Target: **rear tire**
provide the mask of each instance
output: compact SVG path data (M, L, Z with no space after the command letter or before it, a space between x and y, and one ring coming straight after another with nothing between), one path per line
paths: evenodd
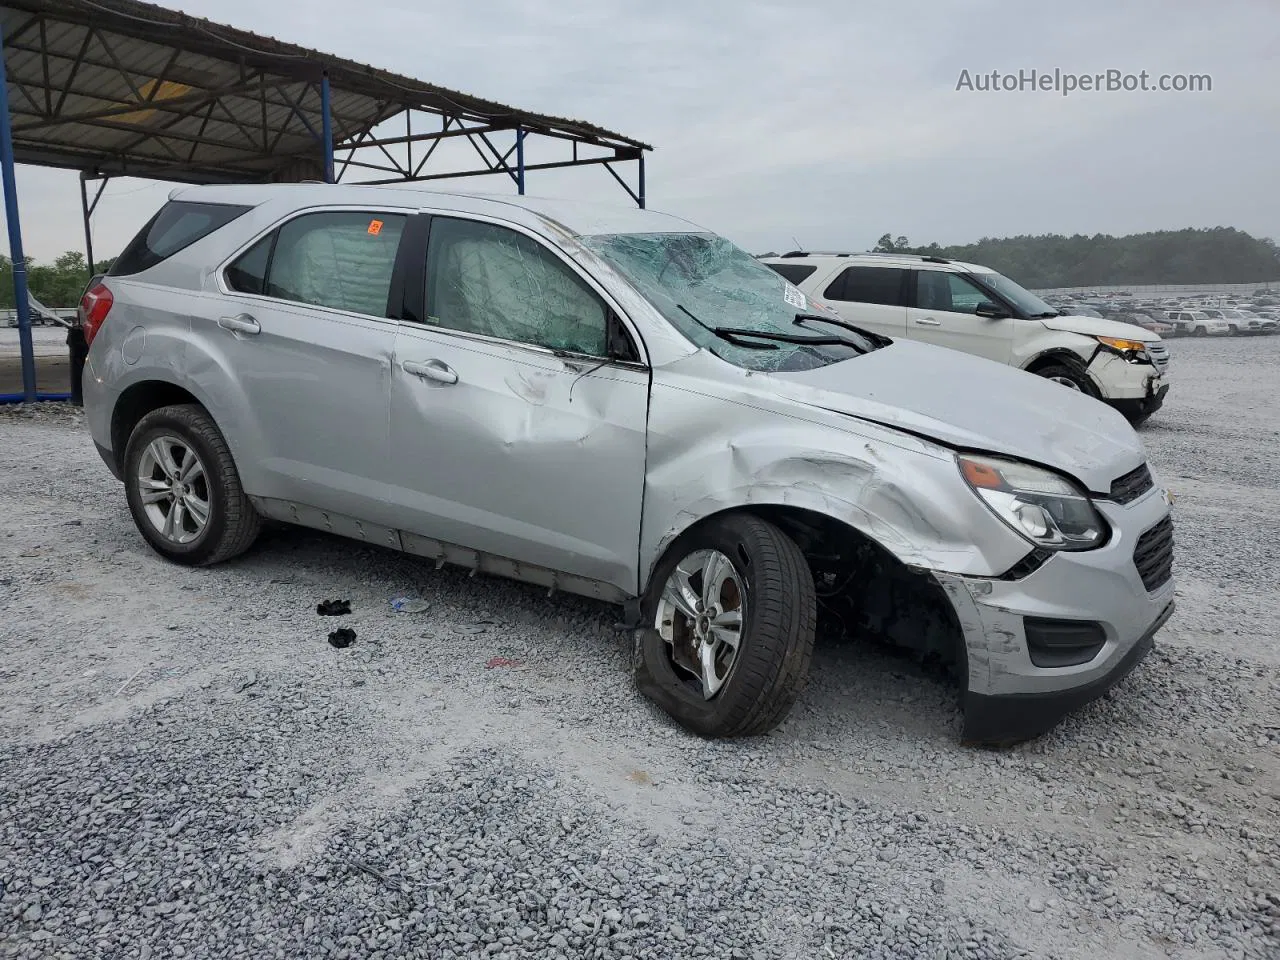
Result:
M1199 337L1204 337L1208 335L1207 327L1197 326L1192 330L1192 336Z
M247 551L259 534L262 522L242 488L228 445L210 415L199 405L187 404L162 407L144 416L135 427L125 449L124 478L129 507L139 531L154 550L173 562L194 566L212 565Z
M806 685L812 656L817 614L816 594L810 569L798 546L777 527L751 515L740 513L712 518L681 537L656 568L641 609L645 626L640 633L635 667L637 686L685 728L704 737L738 737L765 733L784 720ZM715 639L715 624L738 613L736 653L727 667L713 651L709 684L702 650L724 651ZM687 590L679 604L671 602L677 582ZM696 606L696 616L686 616L680 608ZM700 642L698 621L709 631ZM723 584L708 589L708 582ZM714 569L710 580L703 574Z

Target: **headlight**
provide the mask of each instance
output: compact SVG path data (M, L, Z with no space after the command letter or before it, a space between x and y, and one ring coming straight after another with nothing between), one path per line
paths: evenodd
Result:
M1086 550L1102 545L1108 537L1108 527L1083 491L1063 476L1033 465L1000 458L961 454L958 461L962 475L968 484L993 512L1018 533L1037 545L1056 550Z
M1132 363L1139 363L1148 362L1145 342L1128 339L1098 336L1094 337L1101 346L1119 355L1126 360Z

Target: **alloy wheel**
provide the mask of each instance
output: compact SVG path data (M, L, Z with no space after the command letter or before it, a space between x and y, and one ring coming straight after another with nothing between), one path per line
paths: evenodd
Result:
M210 513L210 494L205 467L193 449L185 442L171 435L162 435L152 440L141 453L135 480L143 510L156 531L167 540L177 544L187 544L198 538L207 526Z
M707 549L692 552L678 563L668 578L657 605L654 627L670 649L671 661L700 685L704 699L710 700L721 690L736 662L745 626L747 597L741 580L730 559L721 552Z

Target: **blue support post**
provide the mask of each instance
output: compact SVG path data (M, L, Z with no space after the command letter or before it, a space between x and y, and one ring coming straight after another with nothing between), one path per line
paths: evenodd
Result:
M516 133L517 173L517 187L519 195L525 195L525 173L524 144L525 132L522 127L518 127Z
M643 149L638 156L638 205L640 209L646 209L645 162Z
M334 147L332 125L329 77L327 71L322 74L321 85L322 135L324 155L324 178L326 183L334 183Z
M33 402L37 399L35 370L26 271L19 216L5 58L3 51L3 26L0 24L0 174L2 178L13 271L15 303L19 324L19 335L23 384L23 395L25 402Z

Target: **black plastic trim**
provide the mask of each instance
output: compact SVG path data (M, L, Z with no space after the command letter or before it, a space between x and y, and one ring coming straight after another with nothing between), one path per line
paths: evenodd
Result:
M1081 665L1093 661L1106 644L1105 630L1099 622L1049 618L1025 617L1023 625L1029 656L1035 666L1045 668L1056 668Z

